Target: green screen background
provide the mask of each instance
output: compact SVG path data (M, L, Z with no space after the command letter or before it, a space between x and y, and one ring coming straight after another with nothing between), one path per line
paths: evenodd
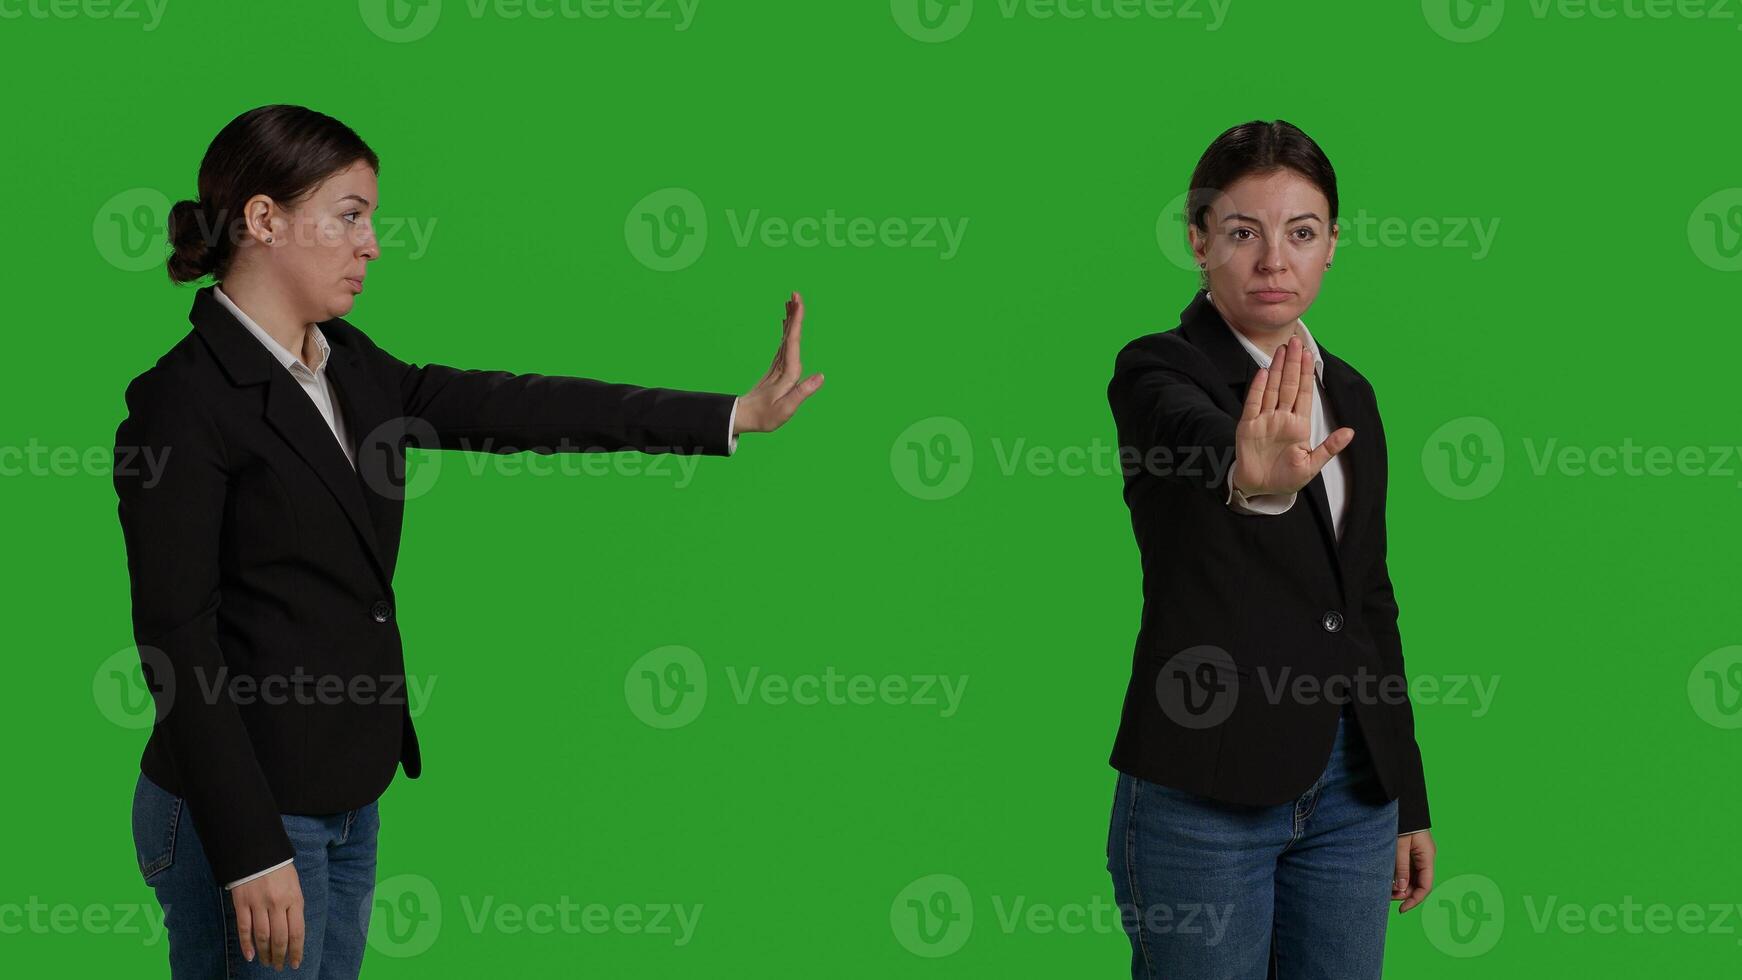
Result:
M1253 118L1291 120L1320 142L1340 173L1343 242L1307 325L1377 388L1391 452L1390 563L1415 701L1439 851L1436 893L1390 926L1386 963L1395 976L1716 976L1742 957L1735 831L1742 694L1735 562L1739 486L1733 340L1742 246L1742 181L1731 100L1741 36L1735 8L1232 4L1130 10L978 1L923 21L913 3L701 3L693 9L498 6L168 2L163 8L7 3L0 21L0 76L7 81L7 382L0 390L9 637L7 855L0 873L0 966L8 973L160 973L167 946L139 917L158 910L135 865L127 815L143 737L114 677L132 659L127 580L108 462L125 384L186 333L191 290L170 287L161 270L163 208L192 194L200 154L225 121L260 103L300 102L343 119L382 156L380 228L400 222L351 318L401 359L741 393L767 368L789 290L807 298L804 365L828 381L789 425L683 474L627 454L556 473L552 457L418 454L435 479L408 506L396 587L409 672L433 687L417 706L426 770L385 793L368 976L1119 976L1129 962L1104 865L1114 735L1140 608L1138 557L1120 494L1105 385L1125 341L1176 325L1196 279L1177 259L1175 208L1199 153L1224 128ZM966 683L955 711L892 694L867 703L796 704L736 690L749 672L786 679L835 674ZM707 692L669 729L630 691L676 647ZM674 269L635 234L675 200L707 222L705 243ZM878 242L793 245L769 223L829 216L896 221ZM905 903L942 894L966 924L929 943ZM936 488L910 448L940 438L956 461ZM689 935L647 929L660 905L702 909ZM955 250L908 241L942 218L962 231ZM1633 472L1580 464L1633 446Z

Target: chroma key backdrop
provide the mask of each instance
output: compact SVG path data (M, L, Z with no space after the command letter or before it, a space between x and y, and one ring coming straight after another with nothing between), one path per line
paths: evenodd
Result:
M770 369L791 294L803 295L802 371L827 380L777 432L746 432L727 456L409 448L393 607L407 675L396 694L417 726L423 772L384 791L364 963L370 977L1121 977L1132 961L1107 865L1113 749L1142 611L1142 576L1107 391L1117 352L1136 337L1176 328L1199 283L1181 216L1194 164L1217 134L1247 120L1287 120L1311 135L1335 164L1341 200L1336 260L1303 322L1374 386L1389 448L1388 558L1437 851L1433 890L1417 908L1387 917L1385 973L1398 977L1721 977L1741 963L1742 627L1737 599L1742 467L1733 355L1742 289L1742 150L1731 93L1742 54L1742 7L1730 0L1448 0L1363 6L1258 0L345 0L271 4L184 0L0 0L0 75L6 80L6 382L0 389L8 629L6 858L0 862L0 975L167 975L168 935L129 825L141 754L156 718L145 674L161 650L137 646L112 454L129 383L186 336L196 287L167 280L167 222L219 128L258 105L305 105L347 123L379 156L378 256L347 320L402 361L747 395ZM1164 926L1217 930L1215 909Z

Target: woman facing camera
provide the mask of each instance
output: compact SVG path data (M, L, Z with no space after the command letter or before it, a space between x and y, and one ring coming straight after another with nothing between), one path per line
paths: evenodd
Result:
M348 126L307 108L275 104L243 113L218 132L200 164L197 201L181 201L170 212L171 280L214 280L195 292L189 316L194 327L126 388L128 415L117 430L115 477L131 587L133 631L158 712L134 789L132 825L140 871L164 908L172 977L261 977L286 967L323 978L358 977L369 922L381 795L400 766L415 779L422 759L409 711L393 581L401 529L405 446L498 453L608 451L731 455L740 433L778 430L823 382L820 374L800 379L802 301L792 293L773 365L744 396L628 385L575 377L461 369L399 360L347 319L379 250L371 219L379 203L377 156Z
M1133 977L1348 979L1380 977L1389 902L1415 908L1432 888L1434 846L1398 631L1398 609L1386 563L1387 450L1374 388L1348 363L1331 353L1302 321L1334 260L1338 195L1333 168L1315 141L1287 122L1254 122L1228 129L1207 148L1192 176L1184 218L1202 281L1176 328L1137 338L1118 353L1108 393L1125 464L1123 491L1141 556L1144 604L1122 716L1110 762L1119 772L1110 823L1108 866L1133 952Z

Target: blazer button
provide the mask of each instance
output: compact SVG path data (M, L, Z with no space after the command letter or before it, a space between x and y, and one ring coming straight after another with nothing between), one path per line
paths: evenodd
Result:
M376 622L384 623L390 618L392 611L390 604L384 600L378 600L373 605L371 609L372 616Z
M1324 613L1321 619L1321 624L1324 630L1334 633L1340 631L1344 624L1344 616L1336 610L1329 610Z

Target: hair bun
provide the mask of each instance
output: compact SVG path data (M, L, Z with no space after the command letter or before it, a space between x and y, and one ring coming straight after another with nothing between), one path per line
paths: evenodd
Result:
M213 224L202 205L192 200L180 200L171 207L167 220L168 240L173 250L167 261L168 274L173 282L182 283L197 279L214 271L216 252L212 238Z

